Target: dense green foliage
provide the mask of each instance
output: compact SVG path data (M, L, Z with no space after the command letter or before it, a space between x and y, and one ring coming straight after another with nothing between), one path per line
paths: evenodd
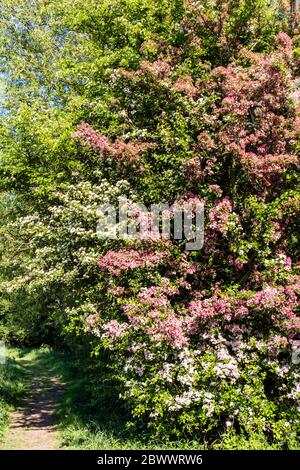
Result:
M148 431L162 439L197 439L209 445L227 432L223 446L235 446L236 433L246 439L257 433L263 446L294 446L299 432L299 366L291 363L292 348L299 337L299 242L297 231L300 204L298 155L299 145L299 93L297 87L299 64L298 15L290 15L290 2L261 0L184 0L47 0L3 0L0 9L0 59L3 88L0 148L1 207L0 336L12 344L35 346L45 343L75 351L85 360L92 354L89 399L97 416L97 406L103 406L103 395L110 394L128 418L128 426ZM98 239L96 232L99 204L116 204L119 196L143 203L205 201L205 244L200 252L185 253L183 244L149 240L140 243ZM104 392L99 380L99 369L109 390Z

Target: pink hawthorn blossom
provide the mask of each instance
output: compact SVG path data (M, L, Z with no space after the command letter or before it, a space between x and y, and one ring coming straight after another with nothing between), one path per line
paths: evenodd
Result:
M118 139L112 143L104 136L95 130L88 124L82 123L74 134L74 138L79 140L84 144L89 147L103 157L108 156L112 158L120 167L125 167L129 166L131 169L135 169L139 171L143 171L143 165L141 159L141 153L147 148L153 146L153 144L147 143L127 143L120 139Z
M134 269L149 268L155 267L161 263L166 259L168 255L168 251L156 251L152 249L147 249L139 251L135 249L122 249L118 251L111 250L104 255L97 263L98 267L102 270L106 269L112 274L116 276L121 276L122 272Z

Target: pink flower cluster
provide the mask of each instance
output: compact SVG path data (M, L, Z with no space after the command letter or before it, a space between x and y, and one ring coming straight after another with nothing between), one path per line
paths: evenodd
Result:
M200 207L198 206L203 206L203 208L205 203L204 199L196 195L191 192L186 192L181 194L179 198L177 198L174 204L175 207L180 207L181 210L187 210L191 207L193 212L194 212Z
M175 287L172 287L167 284L162 285L164 286L153 286L142 291L138 296L138 298L142 305L146 305L157 308L161 307L165 307L169 305L169 298L179 293L179 289Z
M270 154L264 155L257 155L251 152L242 152L241 155L241 161L243 165L245 170L251 175L256 178L257 178L267 186L271 186L275 182L281 179L284 174L289 166L293 165L297 166L298 162L298 157L295 155L284 154L280 155L274 155Z
M200 318L212 318L217 315L221 315L225 320L230 320L232 315L232 302L229 298L220 296L218 292L211 297L207 299L201 300L195 300L189 303L188 310L194 320L195 317Z
M87 325L89 325L91 327L95 326L99 321L99 314L95 313L97 314L91 314L87 317L85 321L86 321Z
M73 137L82 141L86 145L92 149L97 152L102 153L107 152L110 146L108 139L104 136L95 131L90 125L86 123L82 123L79 127L77 131L73 135Z
M195 157L191 159L190 159L184 163L183 168L183 173L187 181L199 183L203 181L204 177L204 173L202 169L201 168L199 157Z
M241 319L246 317L255 316L258 312L266 315L269 321L272 321L273 325L277 327L282 327L286 331L290 330L292 326L297 329L300 324L300 319L297 315L297 310L300 306L300 282L299 279L291 284L280 287L275 287L267 286L263 289L250 295L246 292L241 292L241 298L229 297L223 294L218 289L210 298L204 299L198 298L189 303L188 308L190 315L188 326L190 334L196 334L201 326L201 320L213 319L217 317L221 318L227 321L234 319Z
M126 323L120 323L116 320L111 320L111 321L103 325L102 328L104 332L102 336L108 338L115 339L121 337L125 333L128 328L128 324Z
M128 210L127 214L130 222L134 224L136 232L138 232L141 240L152 242L151 241L155 242L162 239L162 235L159 229L159 226L154 224L154 221L151 213L146 212L146 213L141 210L138 204L130 203L127 208ZM170 216L165 212L161 214L161 218Z
M97 263L98 267L102 270L106 269L112 274L119 277L123 272L134 269L151 268L160 264L168 257L168 251L158 251L150 248L142 250L130 249L123 249L116 251L111 250L104 255Z
M198 88L194 85L192 77L188 76L184 77L179 77L172 87L174 90L185 94L190 97L195 97L199 93Z
M153 62L143 61L140 64L140 69L141 73L148 73L154 76L155 78L160 79L164 79L168 77L170 73L171 69L169 63L163 60L159 59L159 60Z
M152 146L152 144L146 143L133 143L131 142L127 143L120 139L118 139L112 144L107 138L99 133L86 123L82 123L74 134L74 138L79 140L84 144L102 156L110 156L119 166L124 167L128 166L132 169L143 171L143 166L141 160L141 153L147 148Z
M169 345L176 348L181 348L187 345L188 340L183 330L183 325L182 320L178 318L174 313L170 313L166 319L162 319L158 318L155 326L147 327L146 330L153 338L159 341L163 340Z
M221 201L216 203L210 210L209 214L210 228L219 232L224 233L228 230L228 225L230 216L233 212L232 208L232 204L228 198L225 198Z
M113 296L119 298L123 296L125 294L126 290L125 288L121 286L117 286L117 287L110 289L108 289L108 293Z
M100 318L98 313L94 314L90 314L85 320L86 326L84 331L87 332L91 333L93 335L98 337L100 336L99 327Z
M286 55L288 59L292 57L292 41L290 37L285 33L284 32L280 32L277 36L277 46L280 52Z

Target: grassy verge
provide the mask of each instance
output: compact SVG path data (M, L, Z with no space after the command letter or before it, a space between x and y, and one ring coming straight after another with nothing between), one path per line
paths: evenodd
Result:
M8 416L9 410L17 406L21 398L24 394L26 390L26 371L23 366L18 362L18 351L11 348L4 364L0 364L0 439L6 429L9 421Z
M180 441L166 443L164 435L161 440L154 439L144 430L139 431L130 429L126 425L127 417L125 412L120 406L105 378L101 369L95 371L95 362L85 361L67 353L60 353L47 348L32 350L10 350L9 357L6 364L0 367L0 431L4 431L8 421L7 414L9 408L15 407L30 384L32 375L39 374L40 379L47 381L49 377L54 376L58 377L63 385L64 390L59 399L56 414L56 420L60 431L62 447L72 449L124 450L141 449L206 449L205 445L196 441ZM217 449L276 450L282 448L278 445L268 442L265 436L240 436L228 434L216 438L215 444L211 447ZM288 449L300 449L299 445L295 442L289 442Z

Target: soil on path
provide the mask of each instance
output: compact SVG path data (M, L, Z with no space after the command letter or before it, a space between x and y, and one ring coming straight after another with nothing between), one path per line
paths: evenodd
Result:
M30 364L26 364L29 370L28 375L28 392L20 404L19 409L10 413L10 426L0 446L0 450L55 450L59 449L59 438L55 423L54 414L62 389L62 384L57 377L51 376L47 370L44 370L42 366L34 367L34 370L30 370ZM26 366L25 361L22 361L22 365Z

